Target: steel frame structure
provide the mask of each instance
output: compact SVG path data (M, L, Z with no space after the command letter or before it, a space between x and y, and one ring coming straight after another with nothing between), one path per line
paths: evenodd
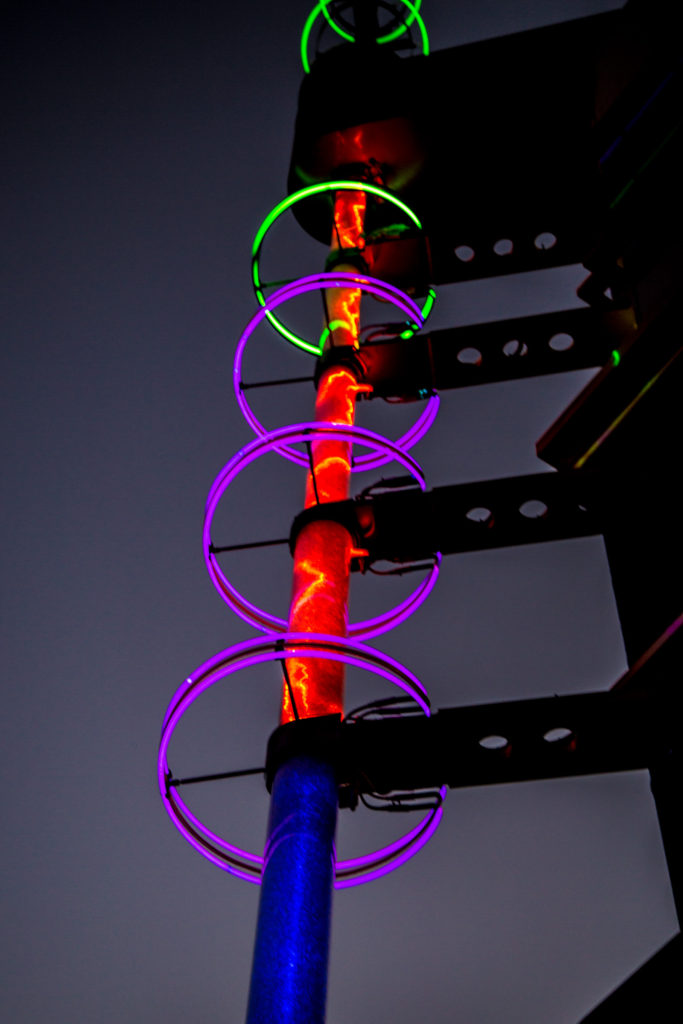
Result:
M382 559L439 572L434 555L600 534L605 542L629 663L628 673L603 692L430 711L423 684L396 662L382 671L421 703L426 714L382 717L381 705L356 721L343 720L338 669L335 700L318 702L310 716L296 711L305 694L287 670L306 656L303 633L317 658L373 659L347 632L345 583L331 583L341 602L337 625L327 630L316 627L320 612L275 627L266 617L247 619L270 636L284 668L283 722L269 739L265 777L273 798L265 863L273 878L263 888L248 1021L323 1021L336 805L351 806L363 793L384 795L435 792L438 798L405 846L361 865L370 878L415 853L437 825L445 788L649 768L679 919L683 910L683 852L679 822L683 761L677 729L682 696L673 682L683 654L683 613L678 582L683 555L680 532L657 529L657 509L674 519L681 497L671 469L671 439L678 435L682 358L675 315L682 259L671 222L680 225L680 104L683 74L667 5L632 1L621 11L406 61L396 57L396 40L417 27L426 54L419 4L406 1L383 42L374 5L321 0L313 12L346 40L311 63L302 87L289 178L293 198L306 191L305 202L288 202L303 229L321 240L330 238L330 195L363 195L363 218L342 242L335 210L331 261L310 287L331 291L333 305L319 349L318 398L332 375L346 374L348 393L411 401L448 389L588 367L602 369L537 445L538 454L557 472L426 490L400 443L397 450L415 479L349 499L336 484L321 501L322 463L312 446L336 444L343 455L351 441L369 442L348 417L348 436L323 437L340 415L322 410L299 431L266 433L250 420L264 445L310 467L306 507L292 525L289 541L296 565L306 536L341 537L345 577ZM579 290L586 308L452 330L416 333L424 314L405 291L428 297L430 284L573 263L583 262L590 274ZM584 1020L596 1024L616 1020L626 1004L647 1010L653 988L672 990L681 957L680 934ZM475 83L474 101L458 113L458 135L477 141L476 156L456 169L449 166L431 96L447 96L454 63ZM401 309L403 320L370 339L340 309L373 286ZM159 785L172 817L177 783L164 760L172 727L198 676L178 690L165 721ZM350 79L370 60L375 73L373 89L352 93L343 111L325 104L333 82ZM255 262L254 281L264 317L280 330L272 311L305 288L295 281L267 297ZM409 214L401 231L391 230L384 200L367 205L372 191L398 197ZM205 537L206 562L221 596L233 598L208 531ZM298 853L282 853L282 822L302 819ZM499 154L513 141L528 159L501 169ZM468 195L467 208L441 202L447 182ZM195 819L183 833L206 855L207 836ZM397 455L381 438L365 459ZM249 420L241 374L236 363L236 395ZM343 15L350 7L355 14L356 39ZM332 580L323 553L315 565ZM478 126L490 123L491 135L483 140ZM220 479L209 494L209 506L221 488ZM539 91L538 66L547 76Z

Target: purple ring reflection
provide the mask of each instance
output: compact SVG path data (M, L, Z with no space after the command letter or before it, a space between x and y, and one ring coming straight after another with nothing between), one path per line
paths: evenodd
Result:
M390 303L404 313L413 327L420 328L424 322L424 317L418 304L405 292L389 282L354 271L324 271L301 277L284 285L269 296L261 310L261 319L268 316L272 310L292 298L311 291L334 287L353 287ZM307 343L314 349L314 343Z
M247 343L254 331L270 312L292 298L308 292L345 284L354 286L394 305L409 317L413 317L420 327L424 322L419 306L404 292L386 282L350 272L326 272L302 278L277 290L266 299L265 304L254 316L245 329L237 344L233 367L233 386L236 399L244 417L258 436L265 436L268 432L255 415L246 398L242 385L241 375L243 354ZM404 450L409 450L427 433L434 421L438 412L440 401L438 395L432 395L412 427L394 443ZM352 467L353 473L377 468L392 460L388 456L368 453L359 457ZM296 464L307 467L308 463L305 455L287 446L282 446L277 449L279 453Z
M439 790L440 804L432 811L409 833L390 847L386 847L374 853L343 862L344 866L343 871L338 868L334 884L335 889L345 888L371 881L391 872L414 856L429 840L437 829L443 815L443 805L447 792L447 786L443 785ZM361 873L363 866L368 869Z
M360 427L312 422L283 427L251 442L237 453L220 471L210 489L206 504L202 540L205 563L214 587L225 602L243 621L267 633L285 633L288 627L286 620L273 614L251 602L230 582L212 551L211 528L216 509L225 491L239 473L251 463L266 453L279 447L282 442L298 443L322 436L330 439L354 442L387 453L414 477L421 489L425 489L424 478L419 466L412 457L379 435ZM409 596L397 605L375 617L350 624L348 635L353 639L367 639L389 631L407 618L421 605L433 588L439 575L441 556L437 555L430 571Z
M425 715L431 714L424 687L413 673L390 656L349 639L321 634L290 633L278 638L258 638L241 642L209 659L181 684L170 703L164 719L158 755L158 783L164 805L175 826L187 841L210 862L238 877L259 885L263 858L229 842L212 831L199 820L180 797L176 788L168 785L171 775L168 763L168 749L175 729L186 712L203 692L223 679L244 668L266 662L280 661L285 655L299 658L307 656L339 661L374 672L400 688L418 703ZM358 885L392 871L411 857L429 840L441 818L443 808L439 805L427 813L420 823L399 839L372 853L335 863L335 887L341 888ZM446 796L444 786L440 797Z

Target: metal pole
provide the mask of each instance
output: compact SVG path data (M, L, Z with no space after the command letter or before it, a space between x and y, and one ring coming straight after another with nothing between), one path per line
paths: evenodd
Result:
M334 843L337 803L337 791L333 768L323 762L301 757L290 760L277 771L273 786L247 1018L247 1024L322 1024L325 1014L332 894Z
M324 1024L334 864L334 842L338 797L333 765L319 759L295 756L277 771L272 791L247 1018L247 1024ZM289 627L292 632L319 632L343 636L347 635L347 611L352 539L346 528L335 522L322 521L306 524L296 541ZM333 661L286 658L281 721L343 712L344 665ZM351 454L346 442L319 440L311 444L311 470L307 481L305 505L346 499L350 490ZM316 399L315 420L353 425L359 382L348 366L332 366L321 376ZM327 346L359 347L360 290L338 287L326 298ZM365 193L348 191L336 195L332 249L362 248Z

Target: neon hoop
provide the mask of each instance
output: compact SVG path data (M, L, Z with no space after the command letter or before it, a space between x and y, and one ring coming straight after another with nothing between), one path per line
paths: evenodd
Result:
M399 37L408 29L415 19L421 7L421 0L417 0L414 4L405 2L405 0L398 0L398 2L403 2L409 9L409 13L404 22L391 32L376 39L377 45L382 45ZM329 5L333 0L323 0L322 7L322 13L325 19L333 30L345 40L352 43L356 41L354 36L340 27L334 20L329 10ZM379 4L387 8L390 4Z
M418 464L408 455L396 446L379 435L360 427L312 422L290 425L256 439L236 454L218 474L208 494L205 511L202 541L205 563L214 587L225 602L242 620L266 633L286 633L288 628L287 620L274 615L251 602L231 583L219 565L212 545L211 528L217 507L224 493L235 478L251 463L270 451L279 450L283 441L298 443L321 439L361 443L374 449L388 452L414 478L421 489L425 490L425 482ZM349 624L348 634L350 638L358 640L370 639L390 630L411 615L423 602L431 592L439 575L441 555L437 553L433 565L428 574L408 597L391 609L373 618Z
M266 662L281 661L286 657L327 659L369 670L385 678L415 700L425 715L430 715L428 699L423 686L414 674L394 659L365 645L343 638L321 634L292 634L280 637L247 640L219 653L199 667L177 690L168 707L163 723L158 758L158 783L164 805L174 825L189 843L209 861L229 873L256 884L260 884L264 858L227 841L206 827L189 809L171 784L172 777L168 763L168 749L175 730L182 717L203 692L223 679L244 668ZM420 823L399 839L369 854L335 863L335 888L343 888L358 885L390 872L412 857L428 840L437 828L442 816L442 803L446 793L446 786L440 789L441 802L427 813Z
M382 187L366 182L343 179L315 184L304 188L286 197L268 214L257 231L252 247L252 279L257 300L262 307L266 305L260 271L260 262L263 243L269 229L281 215L297 203L312 196L328 192L349 191L360 191L377 197L399 209L412 223L421 232L422 224L412 210L398 197ZM287 340L296 346L315 355L320 355L320 346L318 342L310 342L291 331L269 311L266 315L272 326ZM426 314L422 317L413 315L415 323L411 324L413 334L424 321ZM425 302L425 308L431 308L433 299L428 298ZM401 296L405 294L396 289ZM305 277L299 280L309 280ZM380 282L390 287L386 282Z
M327 10L329 0L319 0L319 2L310 14L306 22L302 33L300 49L302 63L305 73L310 73L310 63L308 57L308 46L313 27L320 14L323 13L328 24L343 38L350 42L355 42L355 38L341 29L336 24ZM417 22L421 37L423 55L429 55L429 42L424 22L419 14L420 0L414 4L409 0L399 0L409 9L410 17L406 20L405 25L376 40L377 44L383 44L399 37L409 26L413 21Z
M380 280L348 272L326 272L304 278L283 287L264 300L264 307L256 313L243 332L237 345L233 367L233 386L236 399L244 417L258 436L264 437L269 433L253 412L246 398L241 377L243 356L247 343L255 330L273 310L298 295L340 285L353 286L393 304L409 318L417 315L418 323L422 323L420 312L413 300L394 286ZM395 442L395 446L405 451L410 449L427 433L434 421L438 412L440 400L438 395L431 395L413 426ZM392 460L394 455L365 453L354 462L353 471L359 472L377 468ZM308 467L308 460L302 453L288 446L279 446L278 452L291 461L303 467Z

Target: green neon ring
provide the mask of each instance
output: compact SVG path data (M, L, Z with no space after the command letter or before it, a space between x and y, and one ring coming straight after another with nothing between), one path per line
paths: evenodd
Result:
M356 40L338 27L326 10L329 0L320 0L316 6L309 15L303 28L301 40L301 58L303 67L306 74L310 73L310 63L308 57L308 45L313 26L319 15L323 13L331 27L351 43ZM425 24L418 10L421 0L414 4L411 0L400 0L409 10L411 17L406 23L403 30L415 21L419 29L422 43L422 51L425 56L429 54L429 42ZM377 39L378 44L383 44L398 37L401 33L398 29L388 35Z
M421 6L422 0L418 0L414 3L406 3L406 0L398 0L409 7L409 16L403 25L400 25L390 33L377 39L376 42L380 45L392 41L402 35L415 19ZM324 0L322 7L322 13L329 25L334 31L348 42L355 42L355 38L339 26L334 20L328 10L328 5L332 0Z
M261 281L259 263L263 242L269 229L281 215L298 202L311 196L328 192L347 191L361 191L378 197L392 204L402 211L421 232L422 226L420 220L404 202L388 190L371 183L347 180L336 180L308 186L291 194L274 207L261 224L255 236L252 248L252 279L257 300L261 306L265 306L266 302ZM319 355L318 347L288 329L273 312L267 310L266 317L278 333L295 346L314 355ZM430 290L422 307L422 312L425 319L432 307L434 300L434 292ZM416 324L414 329L407 328L400 337L406 338L412 336L418 328Z

